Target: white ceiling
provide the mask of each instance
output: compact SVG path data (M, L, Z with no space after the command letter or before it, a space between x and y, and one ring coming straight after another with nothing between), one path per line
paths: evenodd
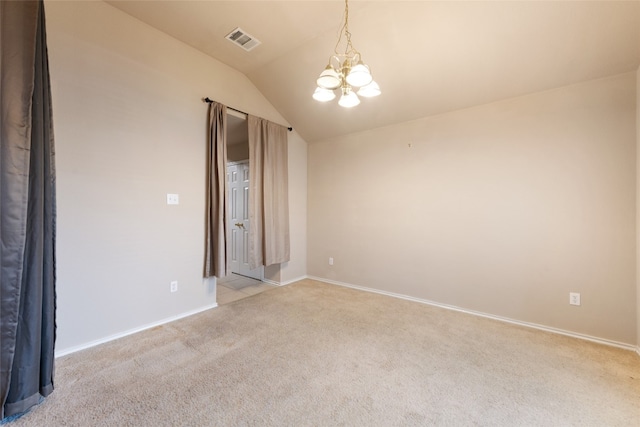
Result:
M223 62L245 74L300 134L309 142L428 116L588 80L636 70L640 64L640 1L350 1L350 28L354 47L360 51L382 89L382 96L363 100L359 106L349 110L339 107L335 101L323 104L311 99L317 76L324 68L335 47L345 2L331 0L309 1L149 1L107 1L113 6ZM237 26L261 40L262 44L250 52L246 52L223 38Z

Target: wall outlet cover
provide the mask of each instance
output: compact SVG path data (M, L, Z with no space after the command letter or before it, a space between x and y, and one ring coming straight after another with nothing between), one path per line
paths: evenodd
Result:
M572 305L580 306L581 304L580 297L580 293L575 293L571 292L569 298L569 304Z
M177 194L169 194L168 192L167 197L167 204L170 205L175 205L179 204L179 195Z

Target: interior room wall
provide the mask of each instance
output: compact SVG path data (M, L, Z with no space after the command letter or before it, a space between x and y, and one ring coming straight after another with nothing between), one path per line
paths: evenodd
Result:
M207 105L200 100L207 96L220 102L279 123L287 123L244 75L102 2L47 2L46 9L55 129L58 203L57 278L57 353L62 354L111 338L213 306L215 302L215 281L203 281ZM306 206L306 188L295 186L291 203L292 233L297 246L306 246L306 228L303 224ZM296 137L290 154L298 162L290 173L290 182L306 182L306 159L298 154L307 143ZM179 205L166 205L166 193L179 193ZM287 268L305 269L306 259L295 258ZM170 281L178 281L178 292L170 293Z
M227 146L227 158L229 162L236 162L249 159L248 144L233 144Z
M637 339L636 343L637 347L637 351L640 355L640 67L639 67L636 74L636 175L637 179L636 186L636 216L637 214L636 231L637 240L636 249L636 280L637 284L636 295L636 299L637 303L636 307L637 331Z
M280 283L287 284L306 277L307 273L307 142L294 130L289 133L288 142L289 195L290 211L290 228L297 231L290 234L290 242L291 258L290 262L279 265L280 273Z
M310 144L309 149L308 271L311 276L535 324L628 345L636 343L635 224L636 74L630 73L601 79ZM581 293L581 306L569 305L569 292Z

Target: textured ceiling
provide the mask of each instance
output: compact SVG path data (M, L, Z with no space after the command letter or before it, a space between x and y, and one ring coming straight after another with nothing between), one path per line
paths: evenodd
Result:
M344 9L343 1L107 1L113 6L221 61L245 74L300 134L309 142L396 123L634 70L640 65L640 1L442 1L350 1L350 26L353 44L363 55L382 91L381 97L366 99L352 110L338 107L336 100L322 104L311 99L317 77L334 49ZM223 38L238 25L263 43L250 52L245 52Z

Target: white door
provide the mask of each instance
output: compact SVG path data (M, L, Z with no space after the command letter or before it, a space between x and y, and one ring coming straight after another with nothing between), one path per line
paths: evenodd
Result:
M247 162L228 164L227 169L229 213L227 223L228 235L231 241L230 247L231 267L231 272L261 280L262 280L262 267L251 270L248 263L249 235L249 164Z

